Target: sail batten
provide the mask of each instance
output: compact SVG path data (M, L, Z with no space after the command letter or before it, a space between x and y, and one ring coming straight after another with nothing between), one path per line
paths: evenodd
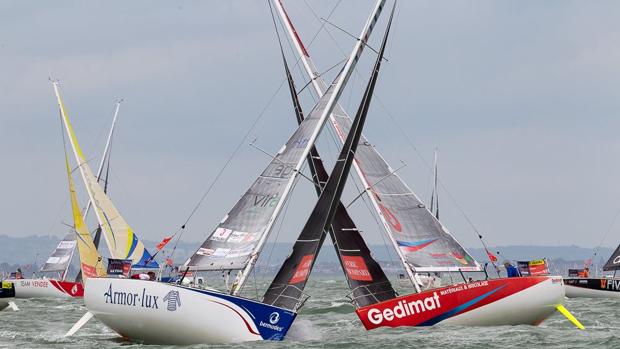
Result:
M104 191L93 174L78 142L61 97L57 80L53 81L53 85L59 107L63 124L68 135L73 152L91 203L93 204L95 213L98 221L102 229L104 238L113 258L122 259L131 259L133 264L137 267L142 268L158 268L157 262L151 260L151 256L142 243L138 238Z
M356 160L353 165L364 188L368 188L368 196L376 213L379 217L386 233L407 271L409 277L413 279L414 270L423 270L417 268L431 268L437 271L480 270L480 266L439 221L428 210L415 194L392 169L371 143L362 135L360 142L365 146L360 146L356 154ZM311 79L311 84L320 97L325 91L327 86L315 66L291 22L280 0L273 0L298 53L305 71ZM338 104L330 115L330 123L335 130L340 142L344 142L352 122L345 110ZM432 238L433 243L421 244L417 247L402 247L397 241L413 244L419 243ZM423 210L411 210L419 207Z

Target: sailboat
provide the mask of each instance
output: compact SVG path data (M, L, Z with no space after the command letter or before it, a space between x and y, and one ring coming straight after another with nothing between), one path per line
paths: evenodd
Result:
M385 326L391 327L408 326L426 326L441 323L459 325L499 325L538 324L552 314L564 299L564 289L561 277L543 276L506 279L487 279L470 283L466 282L425 290L419 277L420 273L444 273L483 272L482 268L417 197L394 171L366 138L362 136L354 167L377 214L382 222L385 233L397 254L416 293L384 300L378 300L369 305L361 305L353 293L352 302L356 307L356 313L367 330ZM307 49L303 44L280 0L272 0L301 60L303 66L318 96L322 96L328 88L311 59ZM352 121L342 107L337 104L330 116L331 124L342 143ZM343 254L339 254L342 265L346 264Z
M620 298L620 278L616 277L616 271L620 269L620 246L618 246L603 267L603 271L614 271L613 275L598 277L581 276L584 270L569 270L569 276L564 278L566 297L573 298Z
M71 147L80 173L105 241L111 256L114 259L130 260L133 268L138 269L156 269L160 267L152 256L108 196L93 173L79 144L60 94L59 81L52 81L52 83L59 107L62 123L68 136Z
M82 272L73 280L67 280L68 271L76 249L80 242L73 229L63 237L40 270L41 273L60 273L58 278L51 278L45 277L14 280L16 298L66 298L83 297L83 285L81 281ZM115 108L112 125L109 132L104 150L97 173L97 182L100 179L107 159L119 111L121 101L117 101ZM90 201L89 204L80 215L86 216L90 208ZM94 241L99 241L97 236ZM99 244L95 242L95 247Z
M236 280L226 293L211 289L137 280L106 278L90 279L84 297L86 308L99 320L124 337L149 343L174 344L219 343L234 343L246 341L283 339L307 297L304 288L320 247L321 236L328 228L336 212L367 113L368 98L364 98L336 165L297 241L290 256L285 262L261 301L242 297L240 293L257 260L271 230L315 141L338 100L364 48L384 5L384 0L378 0L360 35L362 39L357 42L344 67L324 95L257 179L201 246L184 265L185 271L237 271Z

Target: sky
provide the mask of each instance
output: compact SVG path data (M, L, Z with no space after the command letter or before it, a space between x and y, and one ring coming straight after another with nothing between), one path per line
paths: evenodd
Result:
M277 42L267 1L71 1L39 2L3 1L0 5L0 234L14 236L65 235L70 217L58 108L48 77L60 79L62 93L80 143L94 167L102 151L116 100L123 98L113 145L110 196L139 236L154 241L175 231L182 225L239 143L241 147L187 225L183 240L198 242L206 237L271 159L249 143L274 154L296 128ZM364 133L394 168L406 165L398 173L425 203L429 200L433 175L428 166L437 147L441 182L440 197L442 221L464 246L479 246L472 223L491 245L545 245L616 246L620 239L620 222L614 222L620 206L620 4L614 1L585 2L581 1L399 1L386 57ZM355 43L345 31L357 36L373 6L373 1L283 1L321 72L343 60ZM316 198L311 185L301 180L292 197L277 241L292 241L307 218ZM351 114L356 110L375 55L367 49L340 101ZM350 206L353 215L369 243L383 243L380 229L360 201ZM326 130L318 141L319 150L330 164L337 151ZM296 57L287 42L283 43L299 89L308 81L295 65ZM377 47L388 16L385 11L369 45ZM304 91L301 99L307 112L313 107L313 99ZM350 184L342 201L349 203L358 192ZM326 81L334 78L333 70L326 73ZM87 199L80 188L81 203Z

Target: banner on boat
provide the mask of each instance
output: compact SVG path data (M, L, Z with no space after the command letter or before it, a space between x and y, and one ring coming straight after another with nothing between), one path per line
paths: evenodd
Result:
M132 261L131 259L113 259L109 258L108 261L108 265L107 274L112 275L128 277L131 271Z
M586 277L585 269L581 268L583 269L569 269L568 272L568 276L571 277Z
M547 264L545 259L538 259L540 260L524 261L518 261L517 263L519 271L522 276L537 276L548 275L550 274L548 268Z

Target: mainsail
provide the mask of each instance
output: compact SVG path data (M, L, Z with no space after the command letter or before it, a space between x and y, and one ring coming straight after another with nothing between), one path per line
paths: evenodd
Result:
M356 154L355 169L366 190L375 210L383 223L384 229L402 261L410 277L414 279L414 272L443 271L468 271L479 270L480 266L433 215L415 194L402 180L387 163L370 142L362 134L360 146ZM313 86L319 96L323 95L327 87L302 43L280 0L273 1L300 57L306 72L310 78ZM341 142L344 142L352 123L351 119L340 105L336 105L330 117L331 122Z
M376 5L362 32L362 40L358 41L345 66L334 82L327 89L308 117L303 121L261 174L196 252L185 264L189 269L200 270L243 270L233 290L234 294L238 293L252 268L282 208L305 159L342 92L374 26L385 0L378 0Z
M91 202L93 203L95 211L99 224L102 228L104 237L112 257L119 259L132 259L135 268L157 268L158 266L156 262L152 260L151 255L144 246L101 187L89 166L83 153L78 143L62 100L60 95L58 82L54 80L53 84L60 110L62 119L68 135L81 174Z
M64 279L67 270L71 262L72 256L74 252L76 245L76 241L73 232L66 234L49 257L41 269L41 272L60 272L63 274L62 277Z
M265 294L262 302L287 309L296 310L300 301L303 297L303 291L322 244L339 207L342 207L340 199L349 174L364 125L372 97L388 36L394 9L392 12L375 65L356 116L332 172L327 181L311 214L293 247L293 251L284 263Z
M370 251L355 224L342 203L340 202L328 231L351 291L351 299L358 308L394 298L398 295L378 263L371 255ZM317 150L313 145L307 159L317 194L321 195L322 189L329 177ZM294 82L283 51L280 44L281 52L288 84L298 124L302 122L304 117L301 105L298 98ZM304 244L299 248L306 248L301 254L306 255L310 254L316 246L312 244ZM319 246L323 245L321 240ZM321 239L325 239L323 234Z
M619 270L620 270L620 246L618 246L614 252L612 254L609 259L606 263L603 268L604 271Z
M68 178L68 182L70 194L70 198L75 231L77 244L80 257L80 267L83 279L105 276L105 271L103 267L103 262L94 244L83 218L78 201L74 183L67 156L65 153L66 170Z

